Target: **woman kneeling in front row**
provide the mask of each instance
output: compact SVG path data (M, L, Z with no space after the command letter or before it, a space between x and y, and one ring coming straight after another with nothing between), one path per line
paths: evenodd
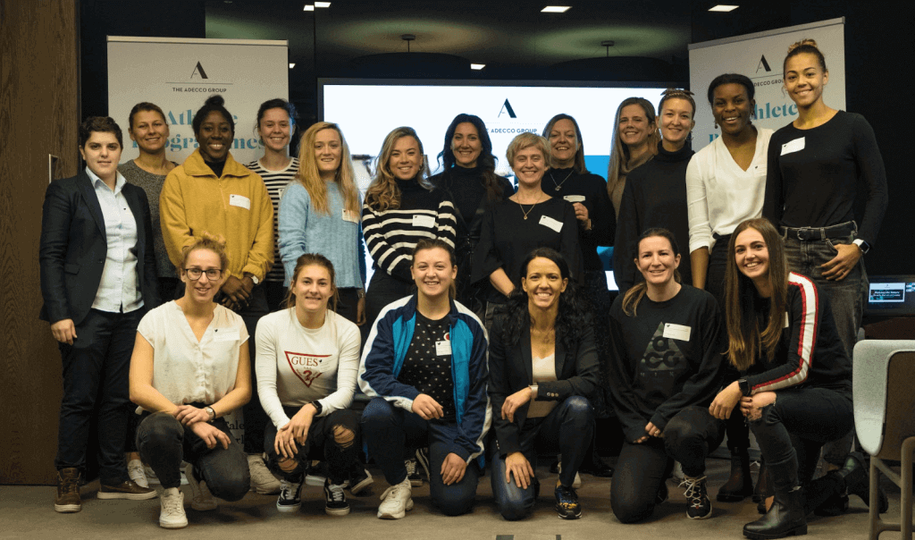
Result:
M240 316L213 301L225 279L228 262L224 244L210 237L204 237L185 248L179 276L185 284L184 296L150 311L140 322L130 367L130 399L148 412L137 429L137 446L142 459L153 469L162 484L160 526L167 528L180 528L188 525L183 505L184 497L180 490L182 460L188 463L185 473L193 494L192 508L199 511L214 510L218 504L213 496L230 501L240 500L248 492L250 481L246 457L240 444L234 442L223 416L243 406L252 396L246 326Z
M507 312L495 318L490 347L490 392L497 444L492 453L492 490L503 517L509 520L522 519L531 513L540 489L534 470L538 447L542 445L561 452L561 473L555 489L556 509L562 519L579 519L581 508L572 484L590 443L594 428L594 413L588 398L594 393L599 379L598 359L592 326L584 319L585 311L575 292L575 284L570 281L569 266L559 253L549 248L538 248L531 252L521 264L521 292L514 292L506 306Z
M681 256L672 234L665 229L649 229L639 238L635 263L645 280L615 301L611 311L611 340L615 350L611 384L615 407L624 431L625 439L618 461L611 491L611 504L614 514L622 523L633 523L649 517L657 504L667 499L668 492L665 483L676 460L682 464L688 515L689 519L704 519L712 516L712 508L706 491L705 458L723 441L724 423L712 417L707 407L718 389L724 346L718 305L711 294L681 283L677 269Z

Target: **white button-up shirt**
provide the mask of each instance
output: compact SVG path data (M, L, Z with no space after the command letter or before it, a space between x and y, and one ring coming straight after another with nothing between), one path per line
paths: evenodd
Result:
M92 308L107 312L131 312L143 307L144 303L139 289L137 248L138 234L137 222L122 192L126 179L118 172L114 191L87 167L86 172L92 182L103 215L106 235L107 251L101 281Z

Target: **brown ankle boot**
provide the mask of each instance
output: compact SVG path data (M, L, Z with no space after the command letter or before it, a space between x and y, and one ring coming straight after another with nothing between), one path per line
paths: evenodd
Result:
M746 448L736 448L731 450L731 471L730 476L727 482L719 488L716 499L721 502L738 502L753 494L753 489L748 452Z
M79 512L81 509L81 501L79 492L80 486L80 475L78 469L74 467L69 467L58 470L57 493L54 507L56 512L65 513Z

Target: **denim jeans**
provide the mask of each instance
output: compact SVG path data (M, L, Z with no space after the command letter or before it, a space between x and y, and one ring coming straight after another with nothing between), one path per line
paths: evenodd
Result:
M571 396L557 406L544 418L528 418L521 428L519 440L521 451L532 467L536 469L538 451L557 451L561 453L560 484L570 488L585 456L592 438L595 424L594 411L587 398L580 396ZM491 481L493 495L504 519L512 521L526 518L533 510L538 490L537 482L534 478L526 490L518 487L513 477L507 483L505 479L506 470L505 458L496 444L491 455Z
M664 430L662 438L650 437L645 443L635 444L630 441L624 442L617 464L611 489L610 499L613 512L621 523L633 523L644 520L652 514L657 502L657 493L671 471L675 460L680 462L686 475L692 477L704 476L706 457L719 446L724 436L724 423L711 416L707 407L691 406L683 409L670 420Z
M141 422L137 430L137 447L142 458L155 472L163 488L180 487L180 470L182 460L193 464L197 478L205 481L213 496L229 501L238 501L249 491L250 481L247 459L240 445L235 442L224 419L219 417L212 424L229 436L230 444L225 449L220 442L212 449L207 448L206 443L188 427L184 426L169 413L158 412L146 416Z
M836 244L851 244L856 237L857 229L855 222L847 222L822 229L821 235L829 237L818 240L799 240L795 229L783 230L789 269L809 277L815 282L819 291L827 297L831 306L837 330L850 359L853 359L853 350L858 330L862 323L865 297L868 286L868 281L863 256L846 278L840 281L828 280L823 277L820 266L834 258L837 253ZM851 447L855 432L850 428L848 433L837 440L826 445L824 449L824 460L835 465L842 465Z
M839 486L823 484L833 480L832 474L812 482L821 448L825 443L839 439L852 428L854 420L851 397L845 393L825 388L793 388L776 391L777 397L774 403L763 408L760 418L749 423L768 467L770 478L776 491L786 491L797 485L803 485L810 509L816 507L832 493L825 490L833 490Z
M270 468L281 473L286 480L300 482L309 460L316 459L327 461L332 484L342 484L356 460L357 453L360 446L358 421L354 412L348 409L334 411L326 416L314 418L308 432L304 446L296 443L298 451L294 458L298 463L294 470L287 472L281 470L278 465L279 456L274 448L277 428L269 421L265 432L265 448ZM335 442L334 431L338 426L351 431L354 437L350 445L344 447ZM284 407L285 414L291 418L298 412L299 407Z
M430 494L434 504L446 515L459 515L469 512L472 508L481 471L475 460L468 463L463 478L458 482L445 487L441 473L442 465L449 452L451 442L458 432L456 424L437 421L426 421L416 414L397 407L382 398L375 397L364 409L361 420L363 436L366 444L368 457L374 460L381 469L387 482L393 486L406 479L407 473L404 462L405 448L415 449L429 446L429 458Z

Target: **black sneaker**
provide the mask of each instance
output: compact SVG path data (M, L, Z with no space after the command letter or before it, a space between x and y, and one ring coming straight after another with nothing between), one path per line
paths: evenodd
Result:
M325 512L330 515L335 516L342 516L350 513L350 507L347 503L343 484L331 484L330 479L326 479L324 486L325 506Z
M416 459L406 459L404 462L407 473L407 477L410 481L411 486L416 487L421 487L423 484L423 479L419 470L419 466Z
M297 483L283 479L280 482L280 493L276 503L277 511L284 512L297 512L301 507L301 495L302 484L301 479Z
M582 511L574 488L567 488L560 485L556 487L555 491L556 505L556 509L560 518L569 520L574 519L580 519Z
M712 513L712 506L707 493L705 476L695 478L686 476L681 483L680 487L686 487L684 494L688 503L687 512L687 517L691 519L705 519L711 517Z
M373 478L370 472L359 463L355 463L350 471L350 476L348 480L344 481L344 487L348 487L352 495L357 495L373 484Z

